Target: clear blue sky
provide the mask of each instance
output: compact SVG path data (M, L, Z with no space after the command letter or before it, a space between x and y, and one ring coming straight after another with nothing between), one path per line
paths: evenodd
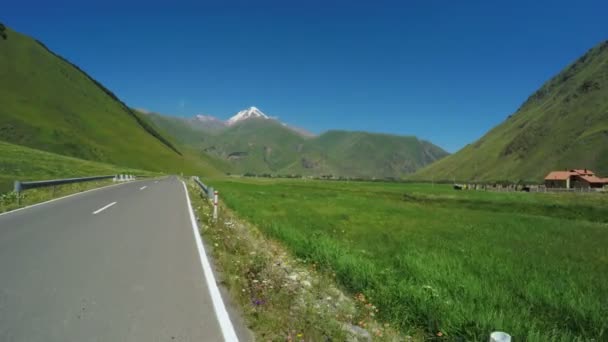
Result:
M474 141L513 112L542 83L600 41L608 38L608 1L356 1L192 1L106 1L90 5L85 1L35 1L22 0L1 3L0 21L17 30L40 39L52 49L81 67L112 90L131 106L173 115L187 116L202 113L225 119L244 107L257 106L271 116L318 133L334 128L414 135L431 141L452 152Z

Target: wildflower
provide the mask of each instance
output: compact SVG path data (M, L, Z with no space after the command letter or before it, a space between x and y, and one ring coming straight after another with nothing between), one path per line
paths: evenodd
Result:
M439 333L438 331L436 335L439 337L442 337L443 335L443 334L440 330Z

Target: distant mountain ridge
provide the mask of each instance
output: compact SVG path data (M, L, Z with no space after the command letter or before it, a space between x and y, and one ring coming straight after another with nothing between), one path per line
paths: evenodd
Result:
M400 178L417 170L449 154L444 150L428 142L412 137L362 132L330 131L319 136L315 136L303 130L292 127L265 114L255 106L239 112L226 122L220 125L217 118L205 115L192 118L179 118L157 114L150 114L150 118L168 134L174 136L177 140L201 150L205 153L229 162L233 173L321 175L330 175L356 177Z
M421 170L410 178L415 179L453 179L471 181L521 180L540 181L549 171L568 169L590 169L603 176L608 176L608 41L604 41L591 49L532 94L515 113L475 142L465 147L456 153Z

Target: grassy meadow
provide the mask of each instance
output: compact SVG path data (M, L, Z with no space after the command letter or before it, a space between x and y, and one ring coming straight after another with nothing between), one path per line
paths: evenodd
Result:
M335 277L339 284L352 294L363 293L379 310L377 317L405 333L445 339L486 340L492 330L508 331L517 340L544 341L548 340L567 341L608 338L608 224L608 194L545 194L456 191L445 185L250 179L211 180L226 205L257 226L268 236L284 243L296 257L306 260Z
M127 174L154 176L160 174L139 170L126 168L64 156L7 143L0 141L0 213L54 198L111 184L113 180L103 180L69 184L57 186L26 190L21 194L22 198L18 202L16 194L12 192L14 180L27 181L102 175Z
M33 149L0 141L0 193L13 191L13 181L18 180L23 181L78 177L127 173L139 175L155 175L156 173L128 168L102 163L88 161Z

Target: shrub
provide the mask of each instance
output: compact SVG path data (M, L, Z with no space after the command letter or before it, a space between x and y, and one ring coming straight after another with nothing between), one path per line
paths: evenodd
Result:
M2 23L0 23L0 36L5 40L7 39L6 28L4 24Z

